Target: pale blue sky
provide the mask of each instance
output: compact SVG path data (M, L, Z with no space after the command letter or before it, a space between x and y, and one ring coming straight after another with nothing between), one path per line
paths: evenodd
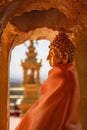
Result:
M10 77L13 79L21 79L22 81L23 77L23 70L21 66L21 60L23 60L27 57L26 56L25 52L29 51L27 50L27 46L29 46L29 41L25 42L25 43L15 47L12 52L10 66ZM39 39L38 44L33 45L37 48L36 49L37 54L38 52L37 59L42 59L42 66L40 70L41 70L40 73L41 80L45 80L47 78L48 72L51 67L49 65L48 61L46 60L47 54L48 56L49 47L48 47L50 43L49 41L45 40L40 40Z

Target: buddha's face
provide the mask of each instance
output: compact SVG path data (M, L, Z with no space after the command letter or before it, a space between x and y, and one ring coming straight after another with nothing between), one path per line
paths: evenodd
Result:
M51 48L47 57L47 59L49 62L50 66L52 66L52 67L56 65L57 64L63 63L62 62L62 58L63 60L61 53L62 52L59 52L56 50L52 48L52 50Z

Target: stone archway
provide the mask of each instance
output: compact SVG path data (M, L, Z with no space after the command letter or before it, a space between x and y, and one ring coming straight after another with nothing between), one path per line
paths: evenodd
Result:
M1 102L3 102L3 104L0 108L2 112L1 115L2 119L3 117L4 114L4 121L1 120L1 121L2 126L0 127L6 130L8 127L8 125L5 125L8 123L9 117L8 101L7 101L8 97L8 93L9 89L8 85L9 81L8 83L9 71L8 72L9 64L9 57L11 53L11 49L14 48L14 42L16 46L17 45L23 42L20 42L22 35L26 36L24 37L26 38L22 40L24 41L25 39L29 39L27 35L23 33L18 35L17 33L15 37L9 33L12 33L11 31L9 32L9 30L4 30L8 32L6 36L6 32L5 35L5 39L7 35L7 39L6 41L5 42L4 36L3 34L2 39L5 44L3 44L2 48L4 49L1 51L1 55L0 55L1 60L0 61L3 61L2 64L0 62L0 69L1 75L0 80L1 78L0 82L1 86L1 94L2 96L0 97L3 97L4 94L4 101L3 98L1 98ZM78 55L80 60L78 61L78 56L77 59L78 63L77 67L77 69L79 65L79 67L78 72L80 81L81 91L81 114L83 126L84 130L86 129L86 126L85 125L87 120L86 117L85 113L87 105L86 92L87 87L85 86L87 85L86 82L86 50L83 49L86 49L86 34L84 35L82 34L84 33L80 34L79 34L77 39L75 39L73 40L77 43L79 43L80 41L81 46L80 46L77 44ZM41 30L40 29L36 29L36 32L34 29L34 33L32 30L31 37L32 39L37 36L35 35L38 34L37 37L38 35L37 39L44 38L44 37L46 38L47 37L47 33L44 34L43 32L42 35L40 35L37 33ZM43 30L45 30L46 33L46 31L47 29L50 33L51 31L51 37L50 39L48 34L48 39L52 40L52 35L54 39L54 37L57 33L57 31L53 31L49 29L45 28L44 28L40 31L44 32ZM11 45L10 43L8 47L7 42L8 39L9 40L9 36L11 40L12 37L12 43ZM82 87L83 85L84 83L84 87ZM82 45L81 43L83 42L83 43ZM5 114L8 113L7 115ZM53 32L53 36L52 34ZM79 38L79 42L78 40ZM7 106L6 105L7 102ZM8 42L9 43L11 42ZM4 87L5 86L7 87Z
M40 39L44 38L51 39L51 41L54 36L55 36L57 32L50 29L44 28L42 30L41 29L42 33L39 33L40 29L38 30L39 29L32 31L29 34L23 33L20 34L16 33L15 32L12 28L13 27L8 24L9 28L6 28L3 33L2 35L2 39L1 39L3 44L2 45L2 50L0 52L0 79L1 90L0 93L1 97L0 100L1 104L4 104L0 106L0 109L1 113L0 114L1 118L1 122L0 129L7 130L9 129L9 99L8 101L9 97L9 70L10 58L12 49L16 46L20 44L21 44L28 39L29 39L29 36L31 36L30 39ZM53 34L53 37L48 35L48 31L51 34ZM43 33L44 31L45 29L45 33ZM3 97L4 94L4 99ZM23 40L22 38L23 36Z

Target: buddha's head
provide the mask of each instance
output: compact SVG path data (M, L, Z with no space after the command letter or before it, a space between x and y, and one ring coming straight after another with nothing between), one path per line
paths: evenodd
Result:
M65 64L70 63L74 61L75 49L75 47L71 40L70 40L66 34L64 29L60 30L58 35L56 35L56 36L52 42L51 43L49 47L50 48L49 53L47 57L47 59L52 67L56 65L57 64Z

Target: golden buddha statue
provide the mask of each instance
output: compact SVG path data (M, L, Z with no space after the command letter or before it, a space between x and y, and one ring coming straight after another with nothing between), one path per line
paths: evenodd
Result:
M49 47L50 47L49 53L47 59L52 67L53 68L49 71L47 80L42 84L40 92L40 96L39 100L37 100L35 104L31 107L15 130L81 130L81 125L79 119L79 110L78 112L79 106L80 97L79 86L76 69L74 63L73 65L75 50L75 48L72 42L69 40L67 35L66 35L64 30L61 30L50 45Z
M65 33L65 31L62 27L59 32L59 33L52 42L50 46L49 45L50 50L48 55L47 60L49 60L49 62L52 67L56 64L60 64L69 63L73 62L75 57L74 58L75 54L75 47L71 40L70 41L68 37Z

